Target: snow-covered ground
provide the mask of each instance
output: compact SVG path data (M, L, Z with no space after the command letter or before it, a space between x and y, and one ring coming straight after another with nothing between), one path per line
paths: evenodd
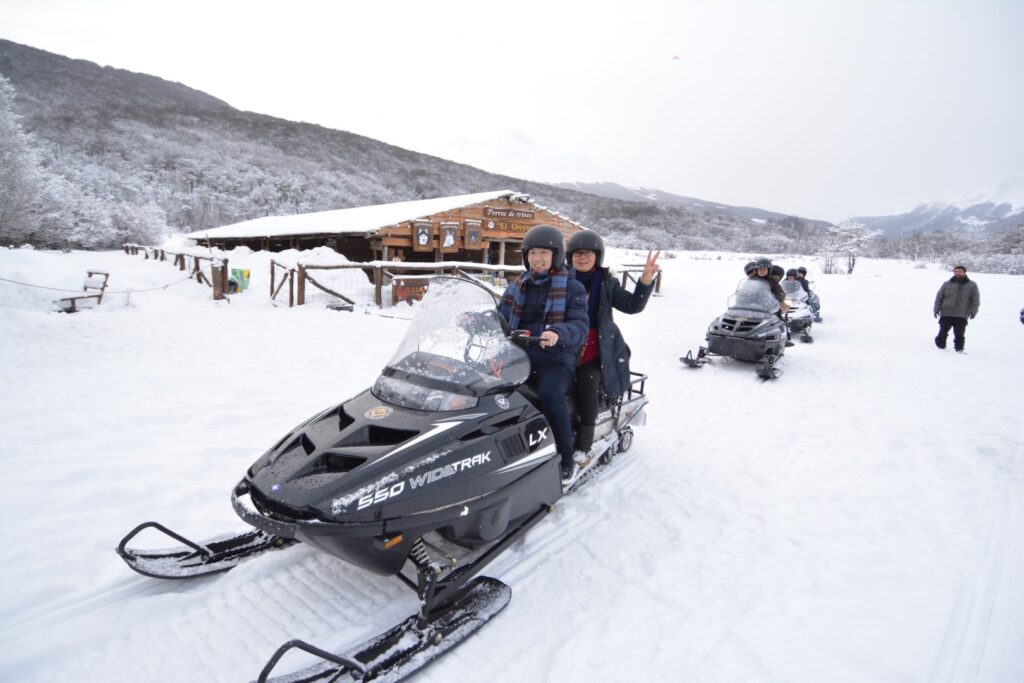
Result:
M934 348L933 296L948 272L862 258L853 276L822 276L808 259L826 322L814 328L815 343L788 350L779 380L762 384L748 365L724 362L691 371L677 358L700 343L708 322L723 310L747 256L682 254L664 260L664 287L641 316L616 315L633 350L633 368L650 374L648 424L605 476L559 503L551 515L485 572L512 585L513 601L491 624L417 676L416 681L725 681L734 682L1024 681L1024 366L1022 362L1024 277L974 274L983 295L980 316L969 324L966 356ZM252 267L252 288L228 302L211 302L209 288L182 279L173 266L119 253L57 253L0 249L0 278L56 288L76 289L90 266L111 272L110 292L100 308L70 315L46 312L56 293L0 281L0 459L4 474L0 497L0 680L26 682L251 681L277 646L295 636L332 650L369 637L417 610L414 594L396 580L370 575L305 546L268 554L219 577L168 583L134 574L113 551L120 537L138 523L152 518L197 539L245 527L230 508L229 493L251 462L296 423L370 385L402 336L410 310L404 305L378 312L276 307L269 302L265 256L234 256L231 265ZM277 671L293 670L308 660L289 654ZM635 264L640 255L615 251L610 260Z

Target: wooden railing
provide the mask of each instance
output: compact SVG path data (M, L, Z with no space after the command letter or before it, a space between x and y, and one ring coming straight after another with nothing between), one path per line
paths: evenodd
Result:
M224 299L228 290L228 260L223 258L171 252L157 247L148 247L136 244L126 244L122 246L126 254L133 255L144 254L145 258L163 262L172 259L175 266L181 270L189 273L189 277L194 279L199 283L211 286L214 300ZM204 269L204 262L209 262L209 275Z

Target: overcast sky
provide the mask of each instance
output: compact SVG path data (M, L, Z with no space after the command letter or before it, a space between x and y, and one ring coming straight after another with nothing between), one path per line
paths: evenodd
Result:
M56 53L178 81L247 110L346 130L435 155L459 140L495 140L515 131L575 159L585 159L611 176L689 196L828 219L904 212L923 202L985 191L1024 205L1024 0L625 0L621 2L536 0L502 3L438 0L276 1L0 0L0 37ZM508 172L491 157L488 170ZM536 170L535 178L554 181L544 169Z

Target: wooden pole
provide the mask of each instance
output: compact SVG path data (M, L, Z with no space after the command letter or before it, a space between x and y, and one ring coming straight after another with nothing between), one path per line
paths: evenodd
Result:
M378 308L382 308L382 297L383 275L383 266L378 266L374 268L374 272L375 302Z
M296 300L296 305L305 305L305 289L306 271L305 266L298 264L298 280Z
M221 300L225 298L225 289L224 285L226 268L223 264L212 263L211 268L213 296L213 300Z

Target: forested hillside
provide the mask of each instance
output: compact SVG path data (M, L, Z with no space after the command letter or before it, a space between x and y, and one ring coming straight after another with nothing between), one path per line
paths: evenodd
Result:
M64 57L0 39L0 92L0 141L20 160L17 177L6 186L21 191L0 191L0 242L93 248L116 246L125 241L153 242L168 231L192 231L261 216L296 213L503 189L528 192L534 200L602 233L617 245L696 249L725 248L755 252L814 251L826 224L794 217L777 220L755 220L723 210L697 210L604 198L568 189L524 181L406 150L352 133L240 111L210 95L158 78Z

